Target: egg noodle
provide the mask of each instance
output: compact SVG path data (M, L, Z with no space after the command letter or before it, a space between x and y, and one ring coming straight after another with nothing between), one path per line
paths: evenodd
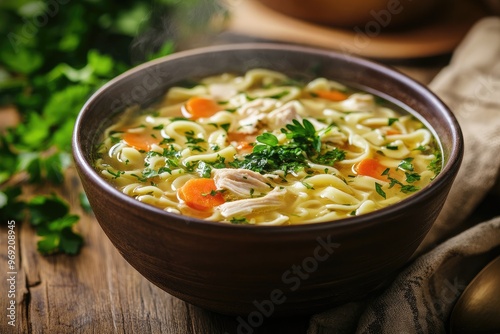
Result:
M159 105L147 110L129 110L114 124L105 130L103 141L98 147L95 168L120 191L140 201L173 213L226 223L240 224L283 225L321 222L361 215L398 202L426 186L441 170L441 155L437 142L429 130L412 114L399 112L396 106L369 93L356 90L325 78L318 78L306 83L297 82L280 73L264 69L252 69L243 75L225 74L202 79L191 87L171 87Z

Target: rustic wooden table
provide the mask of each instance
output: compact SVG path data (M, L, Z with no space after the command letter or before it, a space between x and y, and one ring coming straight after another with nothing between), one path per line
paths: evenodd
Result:
M7 228L3 221L0 228L1 279L2 285L0 298L2 314L0 320L0 333L197 333L237 333L238 318L216 314L186 303L161 290L145 279L124 260L108 239L93 216L82 211L79 204L80 183L74 170L70 170L66 175L67 181L62 189L53 189L49 187L25 188L26 193L48 193L56 191L71 203L72 212L82 216L77 229L84 236L85 244L79 255L73 256L62 255L42 256L36 250L36 235L28 223L17 221L15 226L17 259L15 279L16 293L16 327L7 325L6 312L8 304L6 279L10 278L7 268ZM305 333L308 327L309 317L294 317L267 320L261 327L255 329L254 333ZM398 68L423 83L428 83L447 61L447 59L434 59L422 64L407 64Z

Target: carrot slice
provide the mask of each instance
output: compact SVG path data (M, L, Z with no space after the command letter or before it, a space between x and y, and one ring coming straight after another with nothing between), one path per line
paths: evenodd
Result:
M317 90L313 92L318 96L322 98L327 99L333 101L342 101L348 98L348 95L339 91L335 90Z
M242 141L237 144L236 148L239 153L249 153L253 151L253 146L249 143L245 141Z
M386 131L386 134L389 135L394 135L401 134L401 132L397 130L393 129L390 129Z
M253 149L252 143L255 143L256 139L256 134L250 134L234 132L230 132L229 134L228 132L228 141L234 144L239 153L250 153Z
M185 104L182 110L185 117L195 119L206 117L210 117L222 109L218 103L214 100L210 98L198 97L191 97Z
M217 189L213 179L203 178L199 178L197 179L191 179L185 183L182 187L178 189L178 196L190 207L197 210L206 211L211 209L216 206L223 204L225 201L222 195Z
M386 175L382 175L387 168L387 167L382 165L378 160L372 158L368 158L361 161L356 165L355 169L359 175L369 176L383 181L387 181L388 179Z
M149 151L151 147L151 145L156 144L160 142L158 139L151 136L151 133L144 132L138 133L127 132L123 135L123 139L125 143L139 150L144 150Z

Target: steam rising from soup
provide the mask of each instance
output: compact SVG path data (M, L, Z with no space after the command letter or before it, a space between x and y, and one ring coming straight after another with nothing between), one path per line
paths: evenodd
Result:
M428 129L411 114L398 112L397 107L369 93L356 90L325 78L318 78L306 83L295 81L278 72L254 68L243 75L223 74L202 79L192 87L171 87L161 103L152 109L139 112L130 110L114 125L106 129L102 143L98 148L95 166L108 181L125 194L169 212L225 223L269 225L301 224L335 220L368 213L398 202L418 191L431 182L441 169L441 155L437 142Z

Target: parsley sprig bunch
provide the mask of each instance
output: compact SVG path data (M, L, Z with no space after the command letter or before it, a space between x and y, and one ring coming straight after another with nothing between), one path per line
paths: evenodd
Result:
M78 217L70 212L68 204L61 198L53 194L45 195L42 190L60 186L65 182L64 173L71 164L71 139L76 116L88 97L103 84L134 65L172 52L175 45L171 35L166 35L175 29L165 29L162 19L174 14L186 18L185 23L169 20L173 24L189 25L191 30L181 29L190 33L194 30L192 13L211 4L195 0L182 2L167 0L153 0L148 4L139 0L125 0L118 2L82 1L60 2L55 9L48 0L29 0L17 1L8 0L0 2L0 112L11 109L20 119L20 123L7 129L0 126L0 217L4 223L9 219L30 222L39 235L38 250L44 254L61 253L76 254L84 241L74 230ZM23 190L27 184L35 184L41 192L31 199L23 199ZM210 16L198 15L196 23L198 29L207 26ZM210 7L212 13L220 8ZM88 203L83 195L83 202Z
M247 169L264 174L276 171L283 171L285 175L309 167L309 162L332 165L336 162L345 159L345 152L337 148L329 149L324 150L325 145L321 142L321 138L311 122L306 119L302 120L302 125L298 120L294 119L291 124L287 124L281 131L290 140L286 143L281 145L278 139L274 134L267 132L260 135L256 138L258 142L254 147L252 153L248 154L241 160L236 160L230 164L234 167Z

